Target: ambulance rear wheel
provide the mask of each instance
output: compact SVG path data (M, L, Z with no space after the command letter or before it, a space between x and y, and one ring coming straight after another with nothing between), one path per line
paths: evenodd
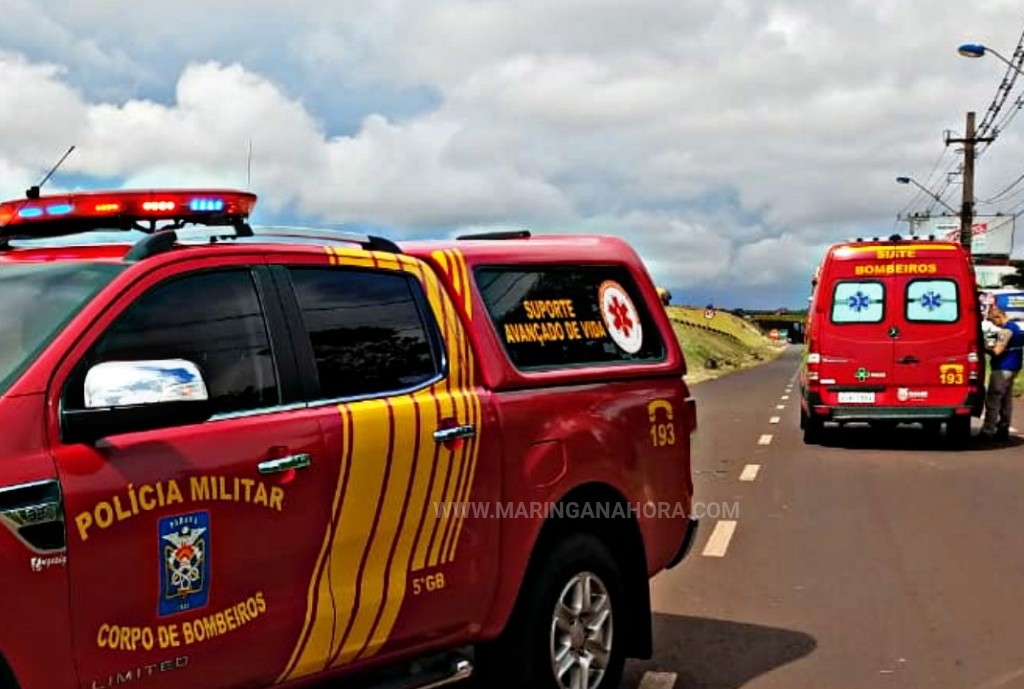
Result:
M965 415L963 416L955 416L947 421L946 430L947 439L955 446L964 446L971 438L971 420L970 416Z
M803 440L805 444L817 444L821 442L824 431L824 421L819 418L809 415L802 411L801 414L801 427L803 431Z
M501 689L615 689L619 686L625 659L619 626L625 617L622 574L609 549L595 535L575 534L561 539L541 555L536 567L531 567L515 610L504 632L498 640L477 652L483 687Z

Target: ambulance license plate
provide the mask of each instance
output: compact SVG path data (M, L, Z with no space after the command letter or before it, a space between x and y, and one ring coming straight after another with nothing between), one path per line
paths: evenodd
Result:
M875 402L875 392L838 392L838 402L842 404L871 404Z

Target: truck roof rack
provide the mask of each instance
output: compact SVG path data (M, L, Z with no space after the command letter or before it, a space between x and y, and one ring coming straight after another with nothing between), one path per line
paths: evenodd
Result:
M235 230L235 235L226 235L212 228L207 235L211 244L221 240L246 239L257 241L280 239L306 239L329 243L345 243L354 244L371 251L381 251L399 254L403 253L400 247L391 240L373 235L321 228L285 227L252 227L246 223L240 223L232 226ZM135 244L125 257L125 261L138 261L171 250L179 239L175 229L168 229L148 235Z
M398 254L404 253L396 243L389 239L375 235L357 233L341 230L335 230L328 228L318 228L274 226L255 227L254 238L266 238L305 239L356 244L367 250L388 252Z
M498 240L521 239L530 238L531 234L529 230L512 230L510 231L499 231L469 234L461 235L456 237L457 240Z

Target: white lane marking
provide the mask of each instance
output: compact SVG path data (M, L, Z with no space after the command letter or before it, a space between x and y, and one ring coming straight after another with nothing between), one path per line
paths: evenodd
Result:
M780 399L784 401L788 401L790 398L790 396L788 395L782 395Z
M747 464L744 468L739 478L740 481L754 481L758 474L761 465L757 464Z
M709 557L724 557L728 549L729 544L737 526L736 520L723 520L716 523L715 527L703 551L703 555Z
M1019 433L1018 429L1012 426L1009 429L1010 432L1015 434Z
M772 424L776 424L780 423L780 419L781 420L779 416L774 416L770 418L769 423Z
M673 689L677 680L677 673L653 672L648 671L644 673L638 689Z
M770 445L772 440L772 434L764 434L759 437L758 444L761 445Z
M776 409L779 410L784 410L786 407L786 405L782 404L778 404L780 405L776 405Z

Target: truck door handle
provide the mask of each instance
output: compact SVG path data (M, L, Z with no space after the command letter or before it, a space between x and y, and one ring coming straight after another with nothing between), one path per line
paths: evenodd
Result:
M475 426L471 424L467 424L447 428L439 429L434 432L433 437L438 443L473 437L476 433Z
M920 363L919 359L918 359L912 355L908 355L898 360L898 363L903 364L915 364Z
M311 463L311 456L307 453L301 453L265 461L258 464L259 473L264 474L286 471L294 469L307 468Z

